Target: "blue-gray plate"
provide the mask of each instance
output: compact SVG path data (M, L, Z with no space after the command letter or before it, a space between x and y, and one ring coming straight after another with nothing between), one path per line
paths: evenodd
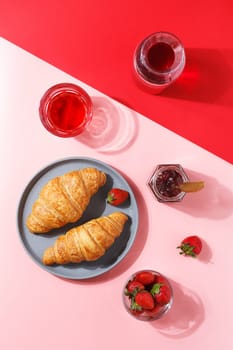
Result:
M117 170L103 162L92 158L79 157L77 158L68 158L57 161L49 165L37 173L31 180L25 189L20 199L17 216L17 221L20 238L25 248L33 260L48 272L63 278L81 280L96 277L108 271L118 264L127 254L132 246L136 236L138 225L138 209L136 199L131 187L122 175ZM31 211L33 203L37 198L42 187L52 178L73 170L78 170L86 167L94 167L106 173L107 177L106 183L92 198L86 210L80 220L75 223L66 225L59 229L53 230L46 234L36 234L30 233L26 226L26 220ZM111 247L106 251L105 255L95 261L89 262L83 262L76 264L45 266L42 262L43 253L46 248L52 245L58 236L65 233L69 229L97 217L107 215L115 211L121 211L128 215L129 219L124 228L124 230ZM120 206L116 207L112 206L106 202L107 192L114 187L121 188L129 192L129 200Z

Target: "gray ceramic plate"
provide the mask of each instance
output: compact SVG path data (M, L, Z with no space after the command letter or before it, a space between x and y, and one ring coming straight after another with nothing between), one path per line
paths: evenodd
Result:
M49 165L36 174L27 186L23 193L19 204L17 216L19 233L22 243L34 261L47 271L58 276L69 279L86 279L98 276L108 271L118 264L128 253L134 242L138 226L138 208L134 194L129 184L120 173L110 166L98 160L89 158L80 157L74 158L63 159ZM90 204L80 220L73 224L69 224L59 229L54 230L49 234L33 234L29 232L25 224L27 217L31 211L32 205L36 199L43 185L47 183L51 178L79 168L94 167L106 173L107 177L107 182L92 198ZM52 245L55 240L60 234L64 234L68 229L78 224L79 225L89 220L100 216L104 216L119 210L127 214L129 218L122 234L116 240L103 257L93 262L84 262L77 264L46 266L42 264L41 259L46 248ZM118 207L114 207L106 203L107 192L113 187L117 187L122 188L128 191L130 195L130 200Z

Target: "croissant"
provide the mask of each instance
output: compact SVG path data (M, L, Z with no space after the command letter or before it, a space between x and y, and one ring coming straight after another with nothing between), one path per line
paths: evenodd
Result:
M32 210L26 221L26 225L29 230L34 233L44 233L49 231L52 229L61 227L68 223L76 222L81 217L88 205L92 196L106 183L106 174L94 168L85 168L83 169L69 172L61 176L50 179L47 184L43 186L42 190L40 191L39 196L33 205Z
M75 263L79 263L83 261L92 261L96 260L105 254L106 250L113 244L115 240L122 232L125 224L129 217L123 213L119 212L115 212L110 215L91 220L70 230L65 234L58 237L53 246L46 249L43 256L42 261L44 265Z

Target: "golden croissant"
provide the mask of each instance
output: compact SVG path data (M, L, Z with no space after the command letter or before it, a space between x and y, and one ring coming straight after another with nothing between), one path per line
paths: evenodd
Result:
M61 176L56 177L48 181L47 185L44 185L37 199L33 205L31 214L27 217L26 224L29 230L34 233L44 233L49 231L52 229L61 227L68 223L73 223L80 219L88 205L92 196L106 183L106 174L94 168L85 168L83 169L69 172Z
M125 224L129 217L123 213L119 212L115 212L110 215L91 220L81 225L71 229L65 234L58 237L53 246L46 249L42 258L43 264L48 265L58 264L77 263L84 261L93 261L103 256L108 248L112 245L117 237L122 233Z

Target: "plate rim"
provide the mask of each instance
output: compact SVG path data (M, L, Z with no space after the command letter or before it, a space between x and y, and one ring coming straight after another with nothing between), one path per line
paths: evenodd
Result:
M75 280L87 280L95 278L103 275L111 270L123 260L127 255L131 249L133 245L137 235L139 223L139 213L137 201L133 190L131 186L125 178L120 172L120 171L113 166L101 160L92 157L78 156L72 156L70 157L66 157L60 158L42 167L32 176L29 179L21 193L18 202L16 214L17 228L19 238L25 250L32 260L41 268L45 271L51 274L64 279ZM98 164L108 169L115 174L121 178L128 186L133 195L134 199L134 204L136 212L134 219L134 225L135 227L133 235L131 234L128 238L133 237L131 240L129 245L123 250L123 255L120 254L120 258L115 260L115 262L111 264L106 268L104 270L97 273L93 273L86 277L84 276L72 276L61 273L53 270L51 266L46 266L41 263L33 254L27 246L26 242L23 237L26 234L21 232L21 227L23 226L22 217L23 209L30 190L39 179L51 169L52 169L67 162L73 162L76 161L85 161Z

